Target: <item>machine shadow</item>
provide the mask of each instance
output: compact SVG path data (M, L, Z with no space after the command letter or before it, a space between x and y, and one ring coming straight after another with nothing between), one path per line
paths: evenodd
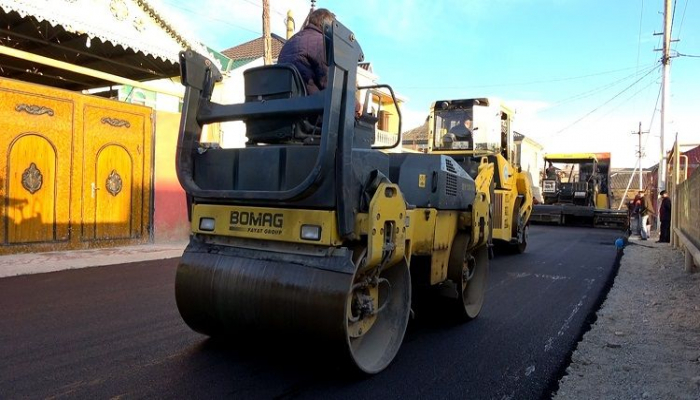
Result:
M307 339L296 337L286 337L281 339L272 335L259 335L247 334L238 336L235 340L220 338L206 338L189 352L194 368L201 362L216 361L218 373L227 372L236 373L241 370L254 372L262 380L267 380L271 377L281 381L295 381L297 386L305 387L312 386L316 383L331 386L344 385L372 377L350 367L344 356L335 351L329 351L327 345L313 342Z

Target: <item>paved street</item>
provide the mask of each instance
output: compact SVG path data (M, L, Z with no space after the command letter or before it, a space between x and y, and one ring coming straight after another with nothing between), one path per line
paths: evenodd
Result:
M336 367L310 363L307 348L279 350L284 338L270 346L247 342L226 346L191 331L181 321L174 302L174 278L177 259L151 261L0 279L0 392L3 398L78 397L82 398L139 397L326 398L537 398L548 395L566 364L566 360L614 270L616 231L558 227L532 226L527 253L517 256L499 256L492 261L486 302L480 318L462 326L441 322L438 316L420 316L410 324L403 347L393 364L384 373L364 379L348 378Z

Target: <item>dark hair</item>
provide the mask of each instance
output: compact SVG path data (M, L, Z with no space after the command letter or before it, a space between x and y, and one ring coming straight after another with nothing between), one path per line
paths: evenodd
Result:
M335 19L335 15L327 9L323 8L319 8L308 15L305 26L312 25L322 30L325 24L332 24Z
M660 193L661 197L662 196L668 192L666 190L662 190Z

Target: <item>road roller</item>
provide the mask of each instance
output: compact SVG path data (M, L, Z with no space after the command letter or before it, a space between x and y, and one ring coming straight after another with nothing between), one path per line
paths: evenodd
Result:
M329 67L327 88L308 95L298 72L292 65L280 64L251 68L244 73L245 102L225 105L212 101L212 91L222 76L210 60L190 50L180 52L181 78L185 91L176 155L177 176L187 195L191 235L176 272L175 293L177 307L185 323L193 330L223 341L233 341L243 333L272 334L281 341L305 337L321 355L333 354L333 362L364 374L376 374L387 367L399 351L417 296L435 297L443 315L465 322L477 317L482 307L488 272L488 245L490 234L490 196L494 167L487 157L480 159L473 177L448 155L392 152L387 149L400 144L400 122L394 146L376 144L377 114L371 104L377 96L365 95L364 104L359 93L385 93L396 101L390 85L356 86L356 73L363 54L352 32L337 21L323 29ZM246 147L226 148L201 143L202 132L208 125L240 120L246 125ZM356 102L362 103L362 111L356 112Z

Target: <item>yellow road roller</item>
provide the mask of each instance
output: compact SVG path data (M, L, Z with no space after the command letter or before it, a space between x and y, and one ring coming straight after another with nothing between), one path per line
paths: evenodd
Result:
M443 99L432 103L428 119L428 140L426 152L449 155L468 171L476 170L474 160L485 156L495 167L492 208L492 243L515 253L524 253L527 246L529 221L533 206L532 183L530 174L521 170L515 148L512 123L515 112L498 98Z
M179 181L187 193L192 235L176 272L176 303L183 320L195 331L217 338L233 340L241 333L274 333L279 340L302 337L312 341L314 350L336 355L349 367L367 374L379 373L391 363L400 348L416 295L435 296L450 315L465 321L477 317L482 307L488 271L487 241L490 235L490 189L495 167L486 157L476 159L474 177L447 155L391 152L375 143L377 116L371 104L373 96L366 96L361 115L355 116L356 91L381 91L396 99L390 86L356 87L356 72L362 52L352 32L337 22L324 28L329 68L327 89L308 96L298 72L292 65L279 64L248 69L244 75L245 102L238 104L219 104L212 101L212 91L222 75L208 59L190 50L180 53L181 79L186 89L178 138L176 165ZM205 126L228 121L245 122L247 143L244 148L223 148L199 142ZM394 147L401 141L397 132Z

